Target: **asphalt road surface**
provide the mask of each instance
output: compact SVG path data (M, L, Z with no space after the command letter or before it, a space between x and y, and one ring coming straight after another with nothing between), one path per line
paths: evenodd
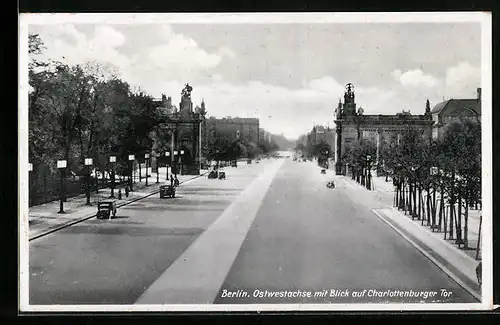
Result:
M318 167L311 163L287 161L275 177L241 248L218 295L217 303L346 303L361 302L365 303L402 302L478 302L469 294L405 240L376 216L371 209L379 207L363 197L364 191L338 180L336 189L329 189L325 187L326 180L335 179L332 172L328 175L321 175ZM377 297L374 293L388 290L438 292L434 297ZM285 299L288 293L282 291L289 291L296 295L303 295L302 291L311 291L312 297L293 297ZM284 297L265 297L266 290L274 294L278 293ZM441 297L441 288L453 293L448 297ZM362 292L367 290L362 297L353 297L352 292ZM327 293L324 297L314 297L315 292ZM222 297L230 292L237 297ZM350 296L342 297L347 291Z
M231 203L266 167L265 163L248 165L240 163L238 168L226 168L227 180L220 180L201 177L178 187L175 199L160 199L158 194L118 209L116 218L110 221L93 218L47 236L30 242L30 263L29 272L30 304L133 304L140 296L198 237L208 226L212 224Z
M325 181L338 178L332 174L320 175L320 169L311 162L297 162L287 159L278 165L270 159L251 165L242 164L237 168L227 168L227 180L209 180L204 177L180 186L177 198L160 200L156 195L119 209L116 220L106 221L92 219L30 242L30 304L134 304L148 289L176 284L182 292L184 282L202 290L203 283L210 284L215 290L209 299L198 303L222 303L226 304L257 303L444 302L478 302L373 213L372 209L382 207L386 203L368 198L363 190L341 179L337 179L337 189L326 189ZM381 291L388 290L438 291L445 289L452 294L448 297L436 296L424 298L368 297L371 289ZM213 225L222 227L232 218L226 214L235 203L253 205L255 211L237 210L241 216L223 233ZM217 271L195 275L189 265L189 256L205 256L205 263ZM266 290L270 292L323 292L315 297L254 297L254 293L263 295ZM234 225L235 237L225 242L227 249L220 249L222 235L232 231ZM352 297L352 292L367 290L363 297ZM270 179L268 185L261 176L266 173ZM210 251L210 246L217 241L219 246ZM216 254L221 263L214 261L211 254ZM157 303L179 303L159 299ZM203 253L196 255L191 251L201 249ZM226 297L229 292L235 293L233 297ZM342 298L347 289L350 295ZM278 172L268 172L274 167Z

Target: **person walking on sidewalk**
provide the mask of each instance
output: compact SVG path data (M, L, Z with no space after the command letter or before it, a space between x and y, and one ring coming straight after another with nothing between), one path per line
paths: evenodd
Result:
M481 261L476 268L476 274L479 285L482 285L482 261Z

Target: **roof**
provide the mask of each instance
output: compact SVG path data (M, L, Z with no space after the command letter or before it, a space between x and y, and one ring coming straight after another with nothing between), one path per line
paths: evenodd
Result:
M431 111L432 114L440 114L445 111L447 115L459 115L462 111L466 110L469 114L473 114L469 110L475 111L478 115L481 115L481 101L476 99L450 99L437 104L433 107Z

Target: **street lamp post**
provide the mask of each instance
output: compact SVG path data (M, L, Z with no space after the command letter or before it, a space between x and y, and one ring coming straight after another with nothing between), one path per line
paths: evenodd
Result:
M63 208L64 196L65 192L64 194L65 187L64 189L64 182L65 170L67 165L67 161L65 160L58 160L57 163L57 168L60 169L60 177L61 175L60 182L60 209L58 213L64 214L65 212Z
M182 150L181 149L179 158L180 164L180 175L182 175L183 166L182 162L182 158L184 154L184 150Z
M90 169L93 163L93 159L91 158L86 158L84 162L87 170L86 169L87 173L86 190L86 196L87 200L86 205L90 206L91 204L90 200L91 188L91 181L90 183L91 177L91 173Z
M146 181L145 185L147 188L148 184L148 161L150 156L149 153L146 153L144 157L145 158L146 174Z
M160 155L158 152L156 155L156 160L157 174L157 178L156 182L158 185L159 181L159 170L160 166L159 165Z
M371 190L371 155L367 155L367 188L369 190Z
M178 155L178 151L176 150L174 150L173 155L174 155L173 160L175 164L175 176L177 176L177 166L178 164L176 160L176 156Z
M114 165L116 162L116 156L110 156L109 159L109 161L111 165L111 193L110 198L115 198L114 194L115 182L115 174Z
M30 177L32 170L33 172L33 165L32 163L28 163L28 167L29 175ZM29 207L31 204L31 195L29 195ZM30 184L30 182L27 183ZM30 178L29 176L29 178L28 181Z
M166 181L168 181L168 165L170 164L166 163ZM165 156L168 157L170 156L170 152L168 151L166 151L165 154ZM168 162L168 158L167 158L167 162Z
M135 159L135 155L129 155L128 157L130 169L129 182L130 191L132 192L133 190L133 179L132 181L133 175L133 162Z

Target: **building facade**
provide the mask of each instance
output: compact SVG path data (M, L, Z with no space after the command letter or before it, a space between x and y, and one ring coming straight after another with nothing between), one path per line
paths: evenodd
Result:
M307 140L306 144L313 146L322 142L327 143L333 149L335 146L335 140L336 136L335 129L327 127L320 125L315 125L312 129L307 135Z
M335 153L335 161L336 174L343 174L345 171L345 164L343 161L343 155L348 147L366 139L375 142L377 149L377 162L380 148L383 144L399 138L401 133L409 129L419 130L422 134L422 141L430 141L432 136L432 127L433 123L430 108L426 108L425 114L421 115L412 115L408 112L404 111L395 115L363 115L362 108L357 109L355 100L354 85L348 83L344 95L344 102L340 101L336 110L335 118L336 130Z
M438 139L442 137L448 125L462 119L468 119L480 122L481 120L481 88L478 88L476 98L468 99L450 99L439 103L434 106L431 111L433 122L432 135L433 139Z
M199 175L202 158L202 152L201 148L202 144L203 126L205 119L206 111L204 102L201 103L201 107L197 107L193 110L193 104L191 100L191 95L192 87L188 83L182 92L181 101L178 108L172 105L171 98L163 95L161 100L155 101L157 109L161 111L163 118L163 125L168 131L169 139L167 139L169 150L169 164L172 169L172 173L184 175Z
M241 140L247 143L251 143L258 144L260 135L259 126L259 118L249 118L229 117L221 118L211 117L204 120L205 137L202 137L208 141L214 138L219 134L223 134L233 140Z

